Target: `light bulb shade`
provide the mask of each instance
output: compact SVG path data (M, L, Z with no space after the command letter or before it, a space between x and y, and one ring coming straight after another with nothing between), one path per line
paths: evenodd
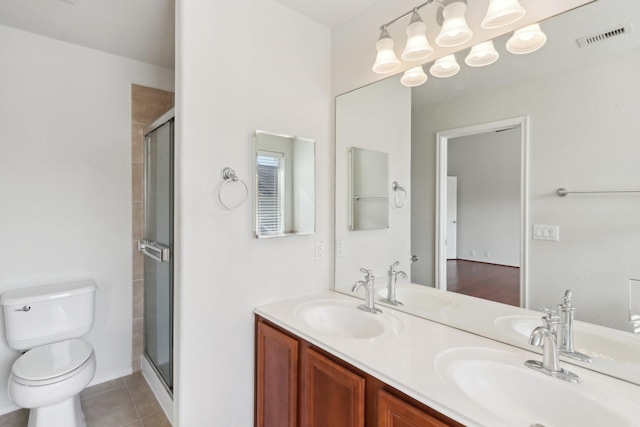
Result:
M534 24L522 28L514 32L513 36L506 42L506 48L510 53L517 54L526 54L531 53L541 48L546 43L547 37L540 28L539 24Z
M458 73L460 69L460 67L456 60L454 55L452 54L436 60L429 70L431 74L435 77L443 78L450 77Z
M499 57L499 53L494 49L493 41L489 40L489 41L478 44L472 47L470 52L465 59L465 63L469 66L474 67L480 67L489 65L497 61Z
M465 3L461 2L455 2L446 6L442 12L444 20L441 31L440 32L436 39L436 44L443 47L453 47L461 45L468 41L472 38L473 33L467 24L465 17L466 10L467 8Z
M486 14L481 24L482 28L487 29L493 29L502 27L513 23L519 20L526 14L526 10L518 3L518 0L490 0L489 6Z
M413 87L418 86L423 84L427 81L428 77L423 70L422 65L417 67L413 68L406 71L401 78L401 82L404 86Z
M401 65L401 61L397 58L393 49L394 43L386 29L383 29L380 37L376 44L377 56L372 69L375 73L382 74L388 73L397 70Z
M406 61L415 61L425 59L431 55L434 51L430 45L426 37L426 32L427 26L420 17L418 13L414 10L411 21L406 30L407 40L404 50L401 55L401 58Z

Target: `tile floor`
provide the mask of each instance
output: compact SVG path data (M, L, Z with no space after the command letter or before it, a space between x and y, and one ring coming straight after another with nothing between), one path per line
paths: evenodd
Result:
M81 402L87 423L87 427L172 427L151 390L140 372L131 375L94 386L88 388L81 393ZM0 416L0 427L26 427L28 419L28 410L24 409Z

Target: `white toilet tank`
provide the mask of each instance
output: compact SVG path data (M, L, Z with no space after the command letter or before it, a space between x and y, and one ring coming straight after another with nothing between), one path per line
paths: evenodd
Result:
M77 337L83 336L91 330L94 320L96 283L91 280L79 281L17 289L3 292L0 298L0 303L3 307L7 342L12 349L19 350L27 350L34 347Z

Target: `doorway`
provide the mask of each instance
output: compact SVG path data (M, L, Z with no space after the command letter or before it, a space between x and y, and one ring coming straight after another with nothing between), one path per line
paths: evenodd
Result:
M527 298L526 287L527 270L526 259L527 235L527 173L528 117L521 117L444 131L437 134L437 158L436 255L436 287L509 304L525 306ZM456 181L456 191L449 188ZM451 212L453 205L456 213Z

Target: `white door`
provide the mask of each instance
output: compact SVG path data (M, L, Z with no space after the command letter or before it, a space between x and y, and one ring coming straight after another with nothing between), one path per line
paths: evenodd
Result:
M446 259L457 259L457 176L448 176L447 179L446 204L446 216L447 220L446 239Z

